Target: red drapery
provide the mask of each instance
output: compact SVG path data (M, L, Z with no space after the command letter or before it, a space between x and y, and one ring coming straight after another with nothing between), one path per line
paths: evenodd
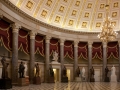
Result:
M19 30L18 43L18 50L20 50L20 49L24 51L24 53L28 54L29 53L30 45L29 47L30 43L30 36L27 34L30 34L26 31L22 29Z
M93 42L92 49L92 59L97 58L101 60L102 60L103 56L103 50L102 43L100 42L95 42L94 44Z
M111 56L111 54L114 58L118 59L119 57L119 47L118 42L109 42L107 46L107 58L108 60Z
M88 58L88 47L87 42L79 42L78 47L78 59L81 58L83 58L87 60Z
M46 55L45 54L45 43L44 36L36 35L35 40L35 55L37 52L42 56Z
M58 40L59 39L51 39L50 42L50 57L52 55L53 51L56 51L59 55L60 48L60 44Z
M9 51L13 50L12 49L12 29L10 28L10 24L7 22L1 19L0 22L0 40L3 44L5 48Z
M67 56L72 59L73 59L74 55L74 47L73 42L69 41L65 41L64 46L64 57L68 57Z

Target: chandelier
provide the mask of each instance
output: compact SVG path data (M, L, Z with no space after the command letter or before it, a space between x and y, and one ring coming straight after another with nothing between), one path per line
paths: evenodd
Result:
M113 30L114 25L111 23L111 19L112 18L108 17L109 11L109 5L108 4L105 6L106 10L106 16L103 22L103 25L101 31L98 35L98 38L103 42L107 42L112 41L116 39L118 33Z

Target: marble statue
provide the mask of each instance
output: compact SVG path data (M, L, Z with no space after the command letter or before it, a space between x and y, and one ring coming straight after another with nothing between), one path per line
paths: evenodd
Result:
M109 81L113 82L117 82L117 77L115 73L116 71L116 69L113 64L113 67L111 69L111 80Z
M36 65L35 63L35 70L36 68L35 77L39 77L39 72L40 70L38 62Z
M55 50L53 53L53 59L51 60L58 61L58 54Z
M24 63L25 71L24 69L25 77L27 76L27 69L28 71L27 65L28 64Z
M19 78L24 78L24 72L25 68L23 64L23 62L21 62L19 66Z
M82 71L82 77L85 77L85 68L83 66Z
M3 56L2 60L1 58L2 67L3 65L2 70L2 78L4 79L8 78L8 73L7 68L9 64L9 63L6 62L5 56Z
M76 70L76 74L78 78L80 74L80 69L79 66Z

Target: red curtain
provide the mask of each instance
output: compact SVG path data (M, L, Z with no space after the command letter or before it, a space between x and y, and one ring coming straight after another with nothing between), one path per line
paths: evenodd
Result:
M92 59L97 58L101 60L103 59L103 50L102 43L100 42L95 42L94 44L93 42L92 49Z
M36 35L35 40L35 55L38 51L38 53L43 56L45 55L45 43L44 36Z
M109 42L107 46L107 58L108 60L111 56L111 54L114 58L118 59L119 57L119 46L118 42Z
M29 48L30 42L30 35L29 37L28 32L22 29L19 30L18 44L18 50L20 50L20 49L24 51L24 53L28 54L29 52L29 50L30 46Z
M64 46L64 57L68 57L72 59L73 59L74 55L74 47L73 42L69 41L65 41Z
M59 55L60 51L60 44L58 39L51 39L50 42L50 57L52 55L53 51L56 51Z
M83 58L87 60L88 60L88 47L87 42L79 42L78 47L78 60L79 58Z
M0 40L3 44L5 48L9 51L13 50L12 49L12 29L10 28L10 24L7 22L1 19L0 22Z

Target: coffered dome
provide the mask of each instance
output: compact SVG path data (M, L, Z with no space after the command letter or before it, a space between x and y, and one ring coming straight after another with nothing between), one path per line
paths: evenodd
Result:
M56 27L63 28L67 30L81 31L86 32L100 32L100 29L102 25L104 17L105 17L105 8L106 0L9 0L20 9L29 15L35 18L40 21L53 26ZM109 15L112 19L111 23L115 25L115 28L113 28L117 31L120 30L120 13L119 15L120 9L120 0L111 0L109 1L110 5L110 8Z

